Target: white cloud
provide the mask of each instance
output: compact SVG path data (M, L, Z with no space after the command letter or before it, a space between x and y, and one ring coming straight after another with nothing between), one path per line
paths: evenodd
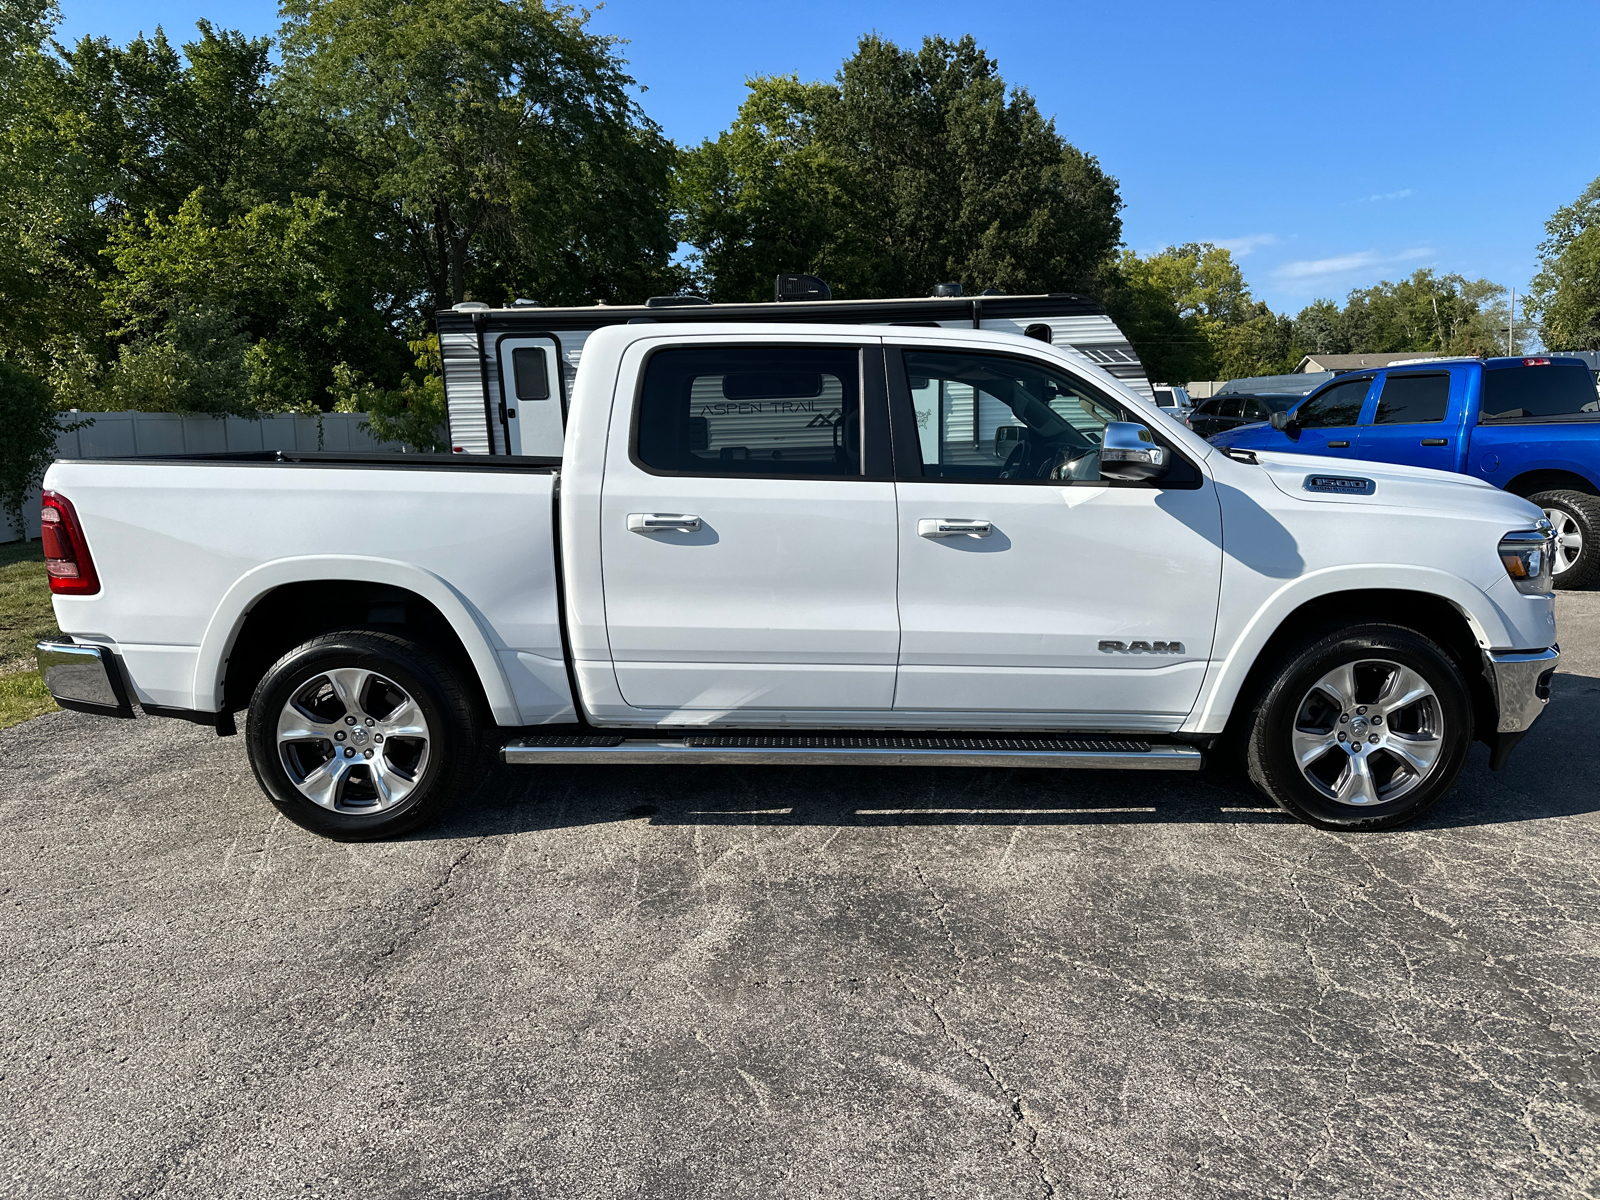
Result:
M1236 256L1243 257L1258 247L1275 245L1278 241L1277 235L1269 233L1263 233L1230 239L1215 239L1212 244L1229 251Z
M1365 203L1389 201L1404 199L1412 195L1413 189L1405 188L1394 192L1372 195L1358 199L1355 203Z
M1371 269L1408 263L1431 257L1435 253L1430 247L1417 247L1387 255L1371 250L1321 259L1293 261L1279 265L1270 273L1274 278L1286 282L1308 282Z

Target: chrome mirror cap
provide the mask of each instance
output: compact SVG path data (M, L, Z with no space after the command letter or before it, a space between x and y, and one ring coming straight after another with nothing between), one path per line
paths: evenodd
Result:
M1148 428L1136 422L1109 422L1105 427L1100 454L1100 473L1103 478L1128 481L1150 480L1164 476L1168 469L1168 453L1163 447L1156 445Z

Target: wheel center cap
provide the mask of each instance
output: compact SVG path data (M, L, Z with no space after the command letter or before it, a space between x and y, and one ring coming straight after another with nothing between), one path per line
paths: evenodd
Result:
M349 738L350 742L356 746L363 746L369 741L369 734L365 727L357 726L350 731Z
M1358 716L1351 719L1349 726L1350 736L1355 740L1364 740L1366 734L1369 727L1369 720L1364 717Z

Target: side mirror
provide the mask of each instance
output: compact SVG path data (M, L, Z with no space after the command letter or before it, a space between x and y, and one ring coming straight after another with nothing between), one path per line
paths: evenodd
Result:
M1280 411L1269 414L1268 424L1276 431L1285 432L1293 436L1298 434L1300 426L1298 421L1294 419L1291 411Z
M1161 478L1168 472L1168 451L1156 444L1149 430L1140 423L1112 421L1106 425L1099 454L1101 476L1110 480L1139 481Z

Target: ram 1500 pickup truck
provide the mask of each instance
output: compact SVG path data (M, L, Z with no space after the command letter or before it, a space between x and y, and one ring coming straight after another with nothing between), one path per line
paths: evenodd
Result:
M1574 355L1480 359L1472 358L1422 360L1338 376L1291 408L1229 430L1203 430L1216 445L1392 462L1464 473L1526 498L1541 507L1555 529L1554 585L1558 588L1585 587L1600 579L1600 394L1587 363Z
M252 768L272 803L301 826L345 840L389 836L427 821L466 787L487 747L509 764L708 762L1197 769L1208 752L1237 753L1257 788L1296 817L1329 828L1392 827L1417 816L1452 786L1476 737L1498 767L1544 706L1557 657L1548 524L1534 505L1483 483L1424 469L1265 453L1228 455L1194 435L1071 348L983 330L707 323L610 326L590 336L572 389L562 457L253 455L56 462L45 479L45 546L63 640L40 644L40 669L62 705L102 713L183 716L230 732L241 708Z

